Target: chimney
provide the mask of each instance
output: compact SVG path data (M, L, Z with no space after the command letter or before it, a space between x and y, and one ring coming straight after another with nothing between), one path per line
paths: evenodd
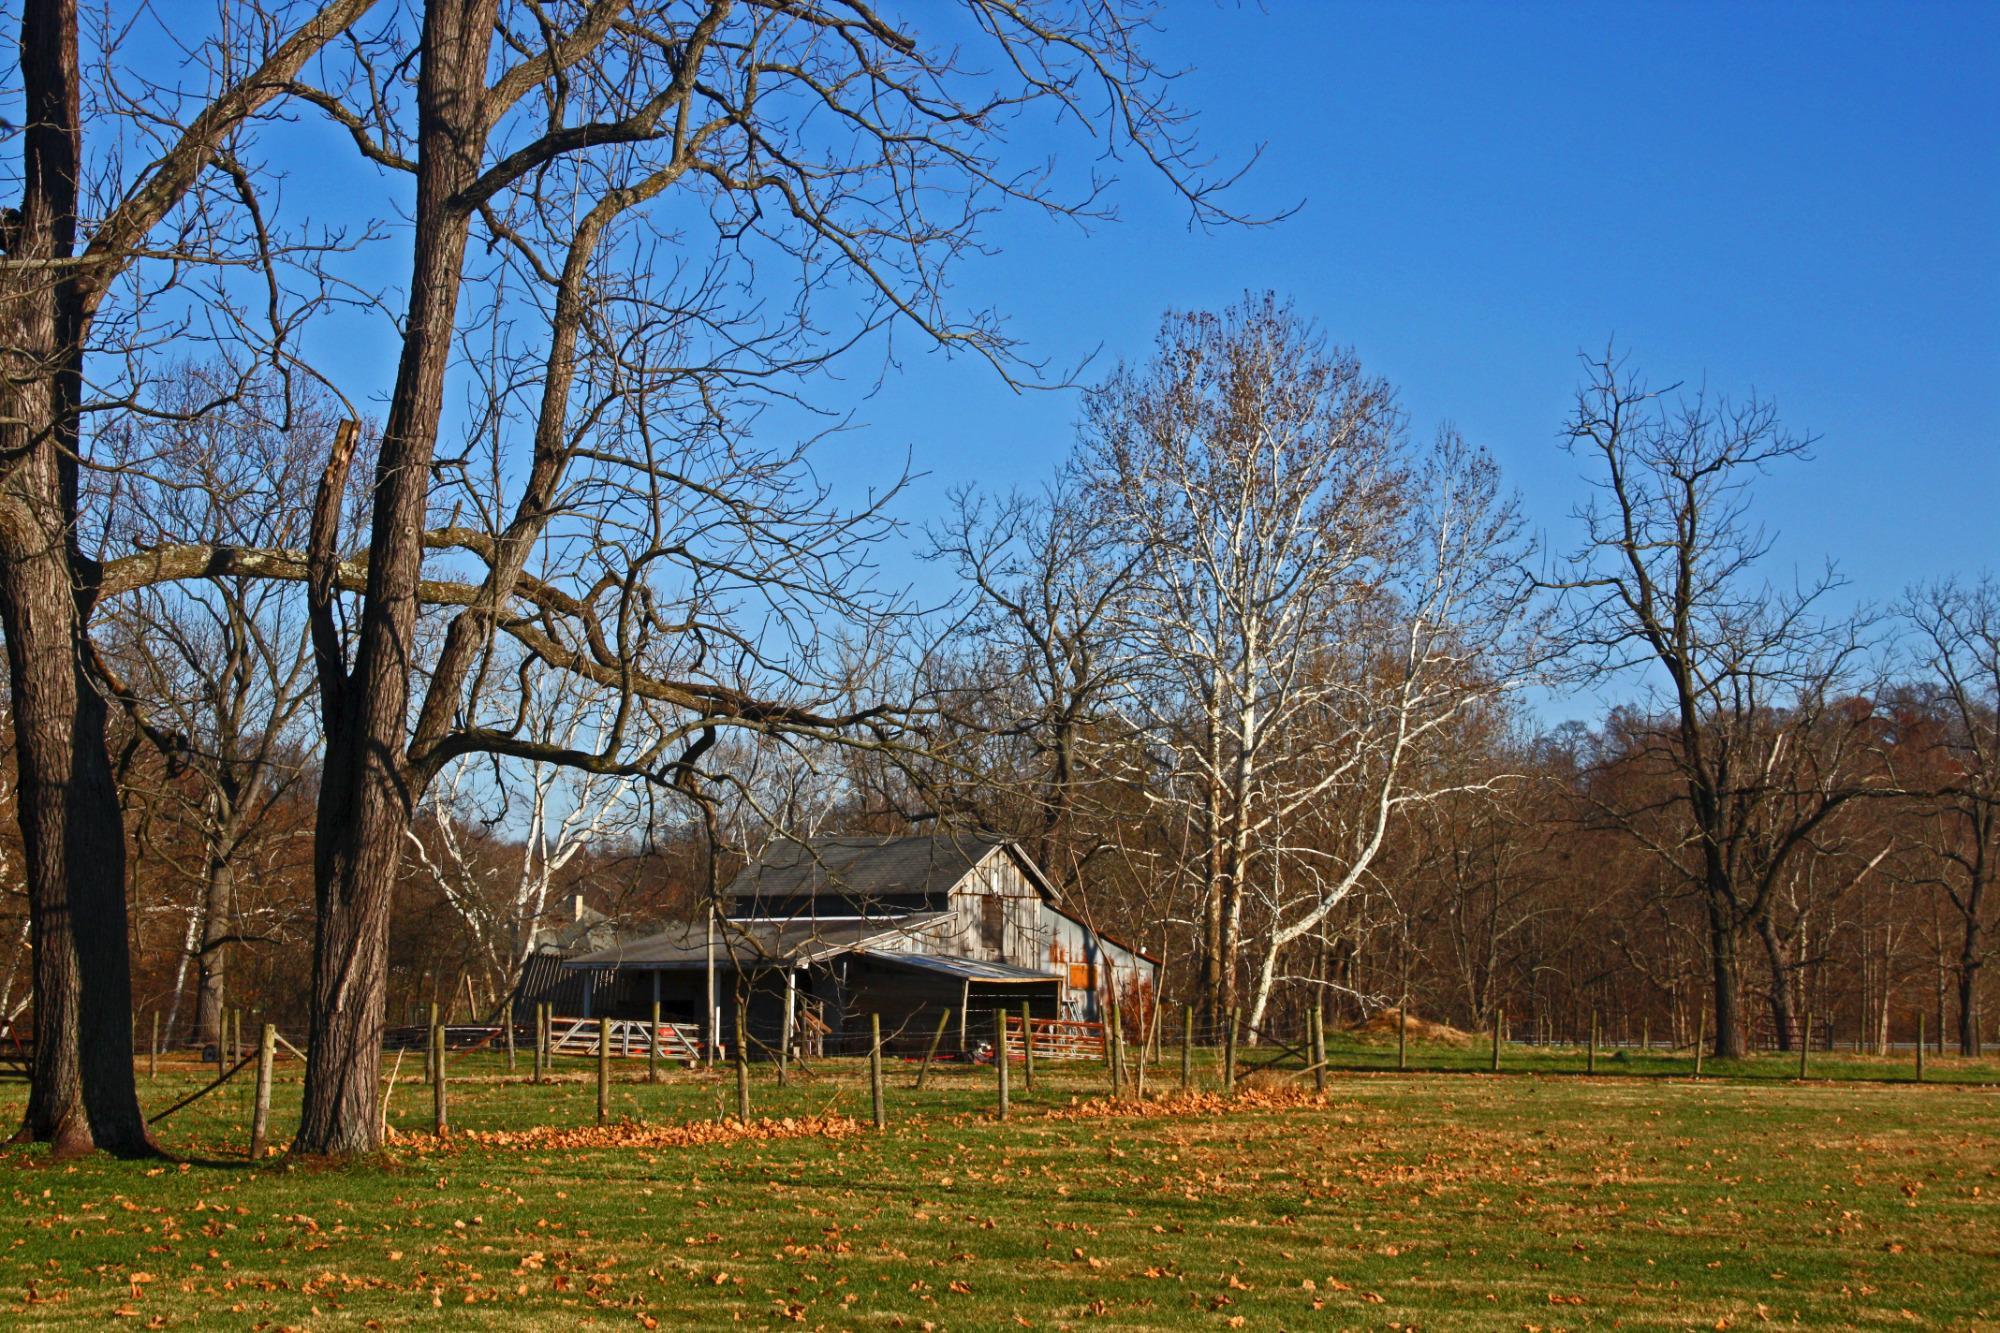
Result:
M584 920L586 908L585 896L580 892L572 896L572 920L579 923Z

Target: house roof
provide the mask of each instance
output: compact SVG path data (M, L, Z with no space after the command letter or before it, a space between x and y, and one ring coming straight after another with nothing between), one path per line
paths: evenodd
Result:
M892 942L897 936L913 934L944 917L944 912L928 912L890 919L872 918L718 919L714 953L719 964L728 965L759 961L796 965L855 949L868 942ZM568 966L578 968L661 970L697 970L706 967L708 955L707 932L703 921L674 925L662 932L570 959Z
M851 899L868 899L946 893L1006 840L961 832L909 836L833 836L774 843L731 881L724 893L732 899L814 897L823 893Z

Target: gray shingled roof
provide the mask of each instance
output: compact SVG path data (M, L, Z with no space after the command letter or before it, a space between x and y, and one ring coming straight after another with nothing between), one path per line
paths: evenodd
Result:
M718 920L716 934L716 956L719 965L750 964L760 959L774 963L806 963L871 942L893 944L897 935L920 930L945 914L933 912L892 919L794 919ZM704 922L673 925L663 932L570 959L568 967L610 969L627 966L644 970L699 970L707 965L707 936Z
M835 836L776 843L732 880L725 892L732 899L814 897L824 893L862 900L919 894L943 894L959 881L1005 840L964 833L907 836Z

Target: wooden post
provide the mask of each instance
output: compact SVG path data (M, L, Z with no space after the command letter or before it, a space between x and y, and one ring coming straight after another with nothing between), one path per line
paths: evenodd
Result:
M1501 1056L1504 1015L1502 1010L1496 1006L1493 1018L1491 1064L1491 1072L1499 1072L1501 1065Z
M1109 1008L1109 1026L1106 1033L1107 1049L1107 1059L1110 1071L1111 1095L1115 1098L1123 1097L1125 1080L1123 1032L1121 1010L1114 1001Z
M1115 1001L1106 1004L1101 1010L1100 1028L1103 1045L1103 1055L1112 1097L1116 1097L1119 1092L1120 1072L1118 1067L1117 1048L1114 1035L1117 1025L1117 1007Z
M1809 1009L1804 1012L1799 1039L1799 1063L1798 1078L1802 1081L1808 1078L1808 1064L1812 1026L1812 1015Z
M658 1082L659 1035L661 1024L661 1006L658 999L654 999L651 1004L650 1023L648 1034L647 1065L647 1081L650 1085Z
M445 1057L445 1029L440 1023L431 1028L431 1056L433 1095L434 1133L441 1137L447 1135L449 1130Z
M915 1086L918 1090L922 1089L929 1068L939 1048L952 1016L952 1011L948 1006L940 1016L936 1030L917 1074Z
M1597 1046L1599 1037L1599 1013L1594 1007L1590 1013L1587 1053L1586 1074L1594 1074L1596 1067Z
M786 977L787 983L786 1002L781 1018L780 1042L777 1053L776 1070L778 1087L788 1087L790 1050L793 1039L793 975L788 971Z
M1009 1116L1009 1057L1006 1015L1003 1008L994 1010L995 1026L995 1061L997 1080L997 1118L1003 1121Z
M509 1074L515 1073L517 1067L515 1034L512 1003L510 999L503 1015L503 1025L507 1063L506 1067Z
M1701 1078L1706 1042L1706 1010L1705 1005L1698 1010L1698 1020L1697 1033L1694 1048L1694 1077Z
M598 1021L596 1122L600 1127L608 1121L611 1049L611 1025L608 1016L600 1016Z
M740 1123L748 1125L750 1117L750 1089L745 1020L745 1005L739 997L735 1018L735 1032L734 1053L737 1088L738 1114Z
M435 1000L429 1003L427 1030L431 1032L432 1038L427 1047L425 1076L427 1081L435 1082L436 1031L440 1026L439 1006Z
M1642 1020L1642 1025L1640 1049L1642 1053L1650 1051L1650 1021L1649 1016Z
M1316 996L1314 1008L1310 1011L1311 1035L1312 1040L1311 1051L1314 1068L1315 1091L1323 1094L1326 1088L1327 1068L1327 1055L1325 1035L1323 1003Z
M253 1163L261 1161L264 1155L267 1136L277 1035L276 1026L267 1022L262 1024L250 1140L249 1157Z
M540 1084L544 1081L546 1073L547 1030L544 1021L544 1004L538 1001L534 1006L533 1013L534 1082Z
M871 1042L869 1066L873 1120L875 1129L879 1131L886 1129L886 1115L884 1098L882 1044L879 1013L870 1013L870 1028Z
M1399 1071L1406 1071L1408 1067L1407 1058L1407 997L1398 1008L1397 1049L1397 1067Z
M1154 1046L1157 1024L1157 1007L1142 1007L1140 1014L1142 1025L1141 1041L1133 1071L1134 1096L1143 1102L1148 1094L1146 1086L1148 1057Z
M1233 1094L1235 1087L1236 1053L1238 1037L1238 1011L1234 1006L1227 1010L1224 1055L1223 1088L1226 1094Z
M156 1079L158 1071L158 1060L160 1049L160 1014L156 1009L151 1016L151 1042L149 1050L149 1079Z
M1035 1050L1031 1024L1032 1020L1031 1004L1024 1002L1021 1007L1021 1019L1023 1031L1024 1057L1024 1088L1030 1092L1034 1090L1036 1075Z
M1184 1006L1182 1036L1180 1054L1180 1087L1183 1092L1190 1091L1192 1084L1192 1057L1194 1022L1194 1007L1191 1003Z
M1920 1082L1925 1079L1926 1022L1924 1014L1919 1013L1917 1017L1917 1035L1915 1061L1915 1079Z

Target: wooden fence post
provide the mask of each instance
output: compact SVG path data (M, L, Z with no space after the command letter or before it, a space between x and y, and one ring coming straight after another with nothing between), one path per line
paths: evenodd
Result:
M596 1101L596 1123L601 1127L607 1122L610 1078L611 1043L611 1026L609 1016L600 1016L598 1022Z
M1408 1067L1407 1056L1407 997L1398 1008L1397 1045L1397 1067L1399 1071L1406 1071Z
M510 1001L503 1015L503 1025L506 1055L506 1067L509 1074L513 1074L517 1067L516 1046L512 1003Z
M1504 1011L1496 1006L1493 1018L1491 1064L1491 1072L1499 1072L1501 1067L1501 1057Z
M1112 1097L1118 1097L1120 1089L1120 1074L1117 1045L1114 1035L1118 1025L1118 1009L1115 1001L1110 1001L1101 1011L1102 1016L1100 1027L1103 1044L1103 1055Z
M886 1129L886 1114L884 1097L882 1043L879 1013L870 1013L870 1029L871 1041L869 1065L873 1119L875 1129L879 1131Z
M1809 1009L1804 1012L1800 1033L1799 1062L1798 1078L1802 1081L1808 1079L1808 1063L1812 1026L1812 1015Z
M1109 1028L1107 1032L1107 1053L1111 1076L1111 1094L1115 1099L1124 1096L1126 1081L1125 1056L1121 1008L1114 1001L1109 1007Z
M1702 1069L1705 1053L1706 1035L1706 1010L1705 1005L1698 1010L1698 1020L1697 1033L1694 1048L1694 1077L1699 1078L1702 1074Z
M546 1028L544 1022L544 1006L540 1001L534 1005L533 1016L534 1079L537 1084L544 1082L546 1073Z
M427 1031L431 1035L427 1041L425 1075L426 1081L436 1082L435 1066L436 1044L435 1034L440 1025L439 1005L433 1000L429 1005Z
M1183 1007L1183 1025L1180 1054L1180 1086L1183 1093L1188 1092L1192 1085L1192 1057L1194 1022L1194 1007L1192 1003Z
M1134 1096L1142 1102L1148 1094L1146 1087L1148 1055L1154 1048L1157 1025L1157 1009L1153 1007L1141 1007L1140 1014L1142 1026L1141 1040L1133 1073Z
M160 1049L160 1015L156 1009L151 1016L151 1044L149 1050L149 1079L156 1079L158 1071L158 1060Z
M277 1033L275 1025L267 1022L262 1025L251 1130L249 1156L253 1163L262 1160L265 1150L269 1117Z
M1599 1013L1594 1007L1590 1013L1588 1036L1586 1074L1594 1074L1596 1069L1597 1046L1599 1037Z
M1925 1076L1926 1020L1924 1014L1919 1013L1917 1017L1917 1036L1915 1056L1915 1081L1923 1081Z
M750 1087L745 1018L746 1004L739 1000L735 1016L735 1034L734 1050L739 1122L747 1126L750 1119Z
M1227 1009L1224 1054L1223 1087L1226 1094L1233 1094L1235 1090L1236 1055L1238 1036L1238 1010L1233 1006Z
M921 1090L924 1085L927 1072L940 1046L952 1015L952 1010L948 1007L941 1013L935 1033L917 1073L915 1084L916 1089Z
M1314 1066L1315 1091L1323 1094L1326 1088L1327 1066L1327 1055L1325 1035L1323 1002L1316 996L1314 1008L1310 1011L1311 1033L1311 1056Z
M654 1000L651 1005L647 1055L647 1082L652 1085L658 1082L659 1035L661 1024L661 1006L659 1000Z
M441 1137L447 1135L449 1130L445 1057L445 1029L440 1023L431 1028L431 1050L434 1133Z
M997 1118L1003 1121L1009 1116L1009 1055L1006 1016L1004 1008L997 1008L994 1012L995 1024L995 1062L997 1078Z
M1032 1013L1030 1004L1024 1002L1021 1007L1021 1018L1023 1030L1024 1058L1024 1088L1032 1093L1035 1085L1036 1074L1034 1041L1031 1027Z

